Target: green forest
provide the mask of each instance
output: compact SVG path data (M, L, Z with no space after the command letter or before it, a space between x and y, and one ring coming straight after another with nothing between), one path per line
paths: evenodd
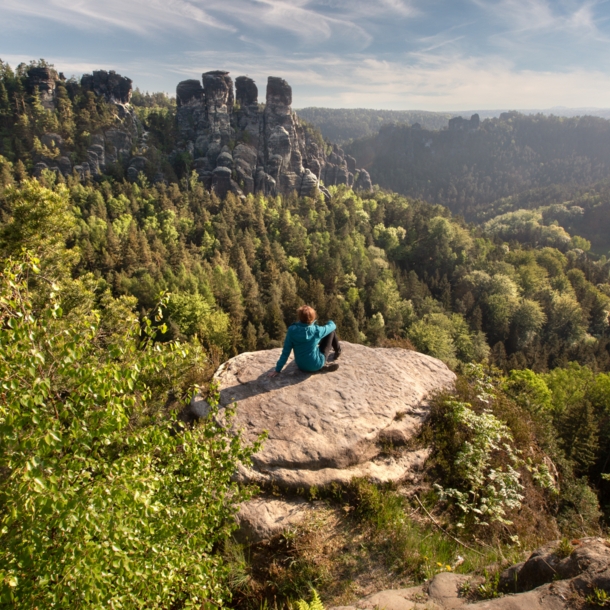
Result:
M96 178L45 172L33 179L32 167L41 135L52 129L73 142L75 158L84 153L95 130L119 120L110 105L69 81L59 86L56 107L47 111L25 87L25 66L14 71L0 64L0 254L3 263L0 278L0 472L0 604L6 607L213 607L239 601L240 607L257 607L265 599L288 600L308 595L306 584L248 587L234 574L245 565L229 542L237 502L256 490L239 488L230 478L238 462L247 462L255 449L227 436L213 418L194 428L180 428L175 416L197 387L206 389L216 366L238 353L279 347L299 305L314 306L320 321L335 320L341 340L373 346L414 349L441 359L460 375L455 397L439 396L424 435L437 450L428 475L440 490L425 499L467 538L505 545L538 540L550 530L569 536L601 531L610 515L610 260L593 252L580 219L605 199L605 190L569 192L573 205L560 210L541 195L529 209L508 198L483 224L471 225L451 212L511 193L512 183L565 182L579 172L588 179L602 178L604 165L591 160L604 152L607 122L590 119L563 121L582 141L583 155L550 166L522 161L524 121L540 124L535 139L561 151L564 136L545 140L547 119L512 116L509 120L484 122L481 133L455 135L482 143L476 154L485 155L487 133L506 144L486 169L491 176L502 163L507 172L488 183L469 170L470 182L453 183L450 169L470 162L457 159L444 170L436 160L419 180L414 196L378 189L366 193L330 186L331 197L257 196L216 198L186 168L174 165L174 180L154 184L144 171L130 183L119 166ZM535 460L517 459L533 498L526 509L544 515L546 528L537 532L523 519L498 518L500 526L484 529L471 511L459 516L459 493L467 493L470 482L456 461L462 442L477 442L460 416L466 401L481 418L494 416L507 449L494 452L494 464L521 452ZM150 154L161 154L171 146L174 105L167 97L136 92L140 120L149 131ZM402 506L388 490L376 490L361 481L335 501L354 504L354 519L365 520ZM422 578L425 553L444 553L441 543L435 551L409 546L413 559L400 564L403 572ZM405 523L390 516L384 527L407 546ZM500 515L517 516L520 506L492 499ZM395 164L386 168L400 192L403 176ZM411 130L385 131L385 139L413 138ZM545 461L550 456L555 474L552 483ZM526 180L515 171L532 166ZM435 203L443 191L448 207ZM455 203L451 188L465 196ZM425 186L436 170L436 183Z
M307 107L297 110L299 117L318 128L323 136L336 144L343 145L361 139L376 136L381 127L387 125L406 127L417 124L425 130L436 131L446 129L450 119L457 116L468 117L475 113L480 114L481 120L496 117L506 111L499 110L477 110L449 112L437 112L421 110L389 110L358 108L339 108ZM533 114L554 115L561 117L571 117L587 115L609 119L610 111L598 108L554 108L542 110L521 110L520 114L529 115Z
M568 118L540 115L523 115L513 111L492 119L486 119L476 128L469 127L434 131L404 126L385 126L375 135L355 141L346 146L346 151L355 157L358 164L368 170L374 183L397 192L447 206L453 213L463 215L469 220L475 220L500 206L506 198L519 196L519 207L532 207L528 202L546 196L553 204L570 200L564 196L577 188L590 187L607 179L610 124L608 120L590 116Z

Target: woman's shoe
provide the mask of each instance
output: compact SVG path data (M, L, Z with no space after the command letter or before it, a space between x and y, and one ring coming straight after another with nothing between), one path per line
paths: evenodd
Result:
M322 369L323 372L333 372L337 370L339 368L339 364L335 362L331 362L324 365Z

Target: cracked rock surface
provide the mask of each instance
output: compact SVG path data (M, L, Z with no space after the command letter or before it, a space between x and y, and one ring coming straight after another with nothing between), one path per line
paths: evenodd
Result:
M383 445L391 441L394 445L407 444L418 432L429 411L426 400L432 393L453 385L456 376L440 360L412 351L395 348L372 348L342 342L343 349L338 372L303 373L291 358L279 377L268 378L279 357L281 349L241 354L221 366L214 377L219 381L221 407L237 401L237 414L231 425L233 430L242 430L245 440L251 442L266 430L269 435L260 451L253 457L253 468L241 467L239 475L242 480L292 489L348 482L355 476L365 476L379 482L406 480L421 468L428 454L426 450L405 451L397 456L383 456Z

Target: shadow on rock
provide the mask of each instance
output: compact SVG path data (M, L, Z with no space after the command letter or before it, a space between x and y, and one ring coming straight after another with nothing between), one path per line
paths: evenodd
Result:
M313 373L301 371L292 359L284 369L280 375L273 377L268 376L273 369L264 372L254 379L242 379L238 372L237 377L242 384L220 390L220 398L219 402L221 407L225 407L235 402L239 402L255 396L278 390L302 383L314 375L320 374L320 372ZM230 360L224 370L221 366L218 373L230 370L231 362Z

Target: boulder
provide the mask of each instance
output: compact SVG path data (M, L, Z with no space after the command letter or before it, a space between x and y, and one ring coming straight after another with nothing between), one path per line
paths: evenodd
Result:
M246 165L253 171L256 167L257 161L257 152L254 147L243 144L238 144L235 148L233 152L233 157L237 160L243 160Z
M590 577L598 580L602 575L607 588L610 584L610 542L600 538L586 538L574 542L572 551L566 558L558 552L559 542L555 541L547 544L533 552L527 560L510 568L502 573L500 587L509 592L522 592L531 590L559 579L564 580L579 578L578 582L583 582Z
M238 527L237 538L245 542L256 543L270 538L283 532L288 528L301 524L314 510L310 502L303 499L286 500L279 498L262 496L255 498L242 504L236 518Z
M357 177L355 181L354 188L355 190L370 191L372 190L372 184L370 176L368 172L364 169L358 169L357 172Z
M266 104L283 109L292 105L292 91L291 87L284 79L277 77L269 76L268 80L266 96Z
M252 442L267 430L268 437L260 451L253 457L253 467L240 466L237 477L242 481L289 489L309 488L349 482L353 477L366 477L378 482L412 480L422 468L428 454L428 449L406 450L395 455L384 455L383 448L388 434L406 444L416 436L429 412L427 401L430 395L454 384L455 376L440 360L412 351L396 348L378 349L342 342L343 350L339 371L310 373L300 371L291 357L279 377L268 378L279 357L281 349L242 354L233 358L220 367L215 376L219 386L221 408L237 402L237 414L230 424L232 432L242 431L246 441Z
M233 169L233 158L230 152L222 152L217 158L216 162L218 167L225 167L229 169Z
M212 190L219 198L223 199L231 189L232 185L231 175L231 171L229 168L220 166L215 168L212 173Z
M313 196L317 189L318 183L318 179L309 169L305 169L302 175L299 190L299 196Z
M258 89L253 79L244 76L237 77L235 82L236 90L236 100L241 107L245 107L255 105L258 103Z
M102 170L105 169L105 150L103 145L99 144L93 144L88 148L88 153L94 154L97 160L98 165Z

